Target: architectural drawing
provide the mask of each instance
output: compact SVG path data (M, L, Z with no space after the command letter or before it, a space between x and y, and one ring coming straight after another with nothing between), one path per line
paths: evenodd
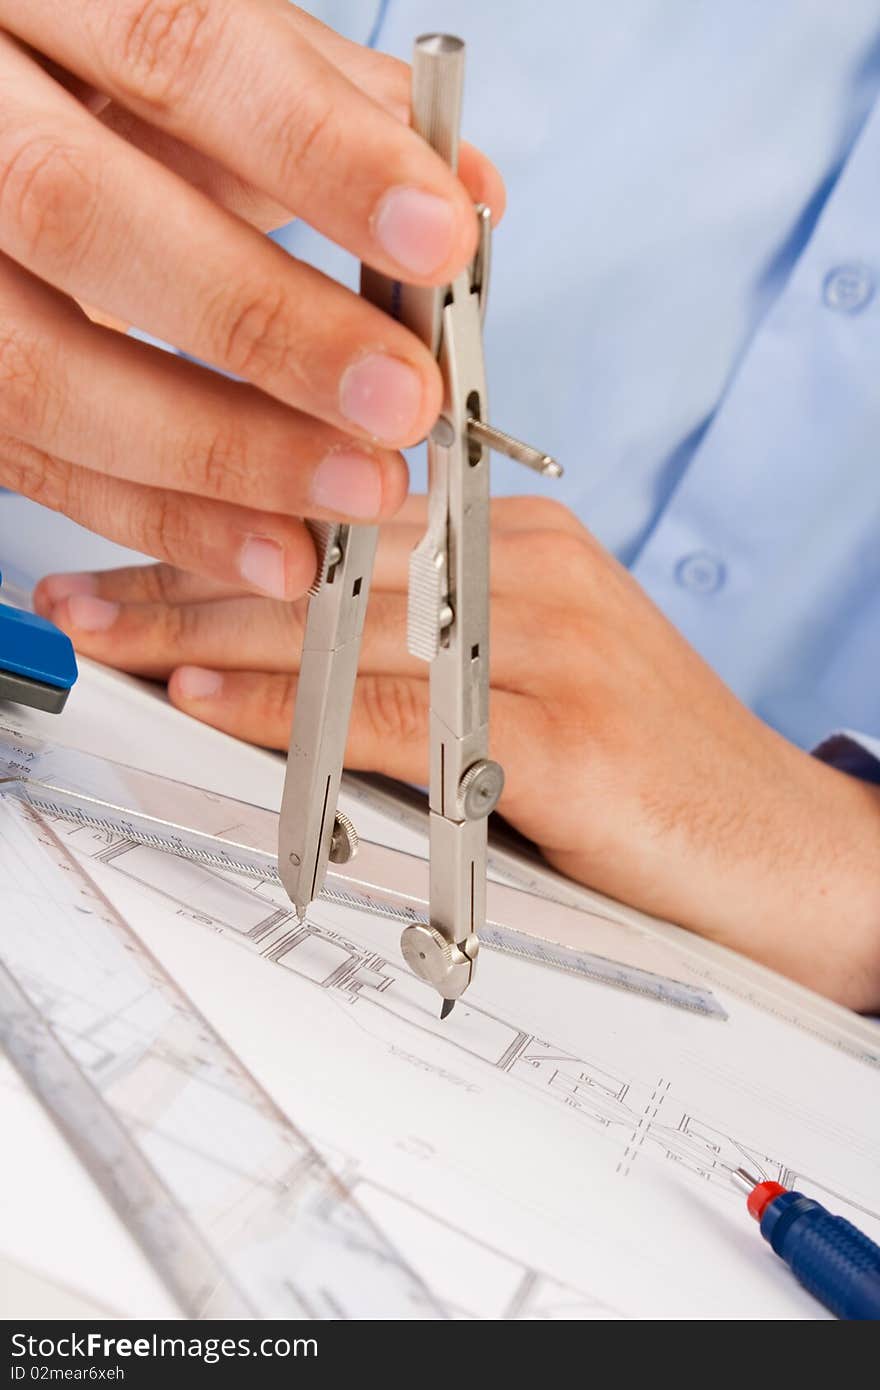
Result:
M727 1176L743 1159L765 1176L804 1183L876 1236L880 1227L880 1122L866 1100L877 1077L814 1040L797 1037L802 1069L787 1080L784 1102L742 1072L742 1064L788 1044L786 1026L732 1002L729 1026L518 962L496 958L445 1025L437 1020L434 999L396 957L397 924L319 900L299 924L278 887L203 868L101 832L58 822L53 827L225 1041L243 1075L282 1128L253 1129L253 1109L216 1063L171 1028L158 1049L143 1042L144 1011L156 1005L131 993L134 1026L108 993L99 1026L70 1032L81 1062L123 1099L129 1124L158 1132L153 1106L171 1102L177 1126L184 1095L189 1141L170 1155L154 1142L183 1203L214 1231L237 1272L272 1292L273 1313L351 1314L366 1258L376 1301L390 1317L419 1302L439 1317L530 1319L672 1316L814 1316L808 1296L770 1272L738 1199ZM90 972L46 981L42 953L35 949L32 987L55 1017L73 1020ZM231 1090L224 1143L199 1129L198 1085ZM301 1187L320 1172L323 1197L307 1204L309 1221L283 1220L286 1202L302 1211ZM850 1111L840 1101L844 1074L852 1097Z
M86 1160L93 1156L114 1168L133 1205L152 1211L141 1232L157 1247L176 1249L175 1288L184 1292L190 1316L373 1316L390 1307L398 1317L443 1317L426 1288L334 1178L311 1145L269 1099L106 904L77 885L56 888L48 869L69 867L38 842L29 812L0 799L0 834L6 915L0 952L0 998L8 1054L24 1071L38 1047L40 1077L74 1113ZM43 1020L55 1036L42 1041Z
M871 1206L856 1197L849 1198L788 1163L701 1121L678 1102L669 1079L659 1076L648 1081L614 1075L591 1059L574 1056L511 1022L471 1003L460 1015L454 1046L576 1113L610 1143L615 1174L630 1178L641 1153L648 1152L678 1166L687 1175L714 1186L720 1198L732 1204L740 1200L730 1183L729 1171L742 1163L761 1176L790 1186L799 1181L832 1195L880 1221L880 1191ZM378 1020L384 1015L444 1038L449 1030L425 1020L425 988L398 962L392 962L336 929L341 909L314 902L305 923L298 923L280 887L270 882L259 883L169 859L159 852L101 832L65 827L70 842L88 855L171 900L182 915L246 941L259 954L332 994L336 1001L358 1009L358 1023L379 1035L392 1037Z
M138 1141L132 1148L134 1160L148 1159L150 1188L143 1189L124 1149L98 1149L98 1157L115 1164L131 1205L153 1208L152 1225L161 1227L161 1252L172 1251L178 1282L172 1286L190 1317L472 1317L473 1309L438 1297L408 1265L359 1201L373 1186L344 1158L332 1168L279 1110L132 937L112 935L99 898L52 899L43 861L11 807L0 798L0 848L7 913L0 962L0 1006L8 989L22 989L36 1016L47 1021L82 1079L82 1093L69 1096L86 1133L80 1157L89 1160L88 1131L119 1120ZM605 1303L486 1246L478 1253L503 1268L504 1301L495 1300L485 1315L515 1318L616 1315ZM466 1262L477 1245L465 1230L448 1225L444 1234ZM31 1048L19 1014L17 1038L5 1037L13 1061ZM406 1221L437 1226L436 1218L407 1202ZM385 1205L401 1205L393 1193L372 1189ZM69 1070L60 1080L70 1088Z

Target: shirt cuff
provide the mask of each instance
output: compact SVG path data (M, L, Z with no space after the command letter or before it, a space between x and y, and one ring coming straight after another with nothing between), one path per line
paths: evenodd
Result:
M839 770L880 786L880 739L852 731L840 731L829 736L813 750L813 755Z

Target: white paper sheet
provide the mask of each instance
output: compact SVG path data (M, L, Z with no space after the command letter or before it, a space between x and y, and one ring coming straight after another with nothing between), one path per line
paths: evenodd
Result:
M311 932L280 966L248 954L193 919L217 911L222 880L206 894L204 870L193 870L190 903L163 898L116 867L94 861L94 844L80 843L90 871L150 948L266 1089L351 1185L353 1193L454 1317L822 1317L822 1311L769 1251L726 1177L725 1164L739 1162L816 1195L877 1239L880 1233L880 1073L732 994L719 994L730 1018L724 1023L496 955L484 958L476 985L441 1026L432 994L407 975L398 958L395 927L340 907L318 904L310 915ZM175 730L188 763L222 781L215 738L163 709L157 730L145 705L115 737L158 765L149 741L160 736L158 763L174 758L167 736ZM100 1272L92 1270L89 1295L136 1317L154 1313L141 1288L117 1267L102 1294ZM222 789L239 797L269 775L267 759L237 748ZM21 1191L21 1209L39 1209L39 1191ZM52 1269L53 1249L40 1249L39 1268Z
M436 1000L398 962L395 926L339 906L317 903L309 914L310 932L276 964L246 954L191 919L222 911L223 880L187 865L175 869L179 905L148 890L126 871L126 856L99 866L80 832L74 833L90 869L146 942L286 1111L343 1174L358 1199L454 1317L814 1317L822 1313L763 1244L723 1166L742 1162L763 1175L806 1188L875 1237L880 1236L880 1073L730 995L727 1022L696 1015L496 955L484 958L476 983L444 1025L436 1017ZM138 850L130 862L142 880L150 859Z

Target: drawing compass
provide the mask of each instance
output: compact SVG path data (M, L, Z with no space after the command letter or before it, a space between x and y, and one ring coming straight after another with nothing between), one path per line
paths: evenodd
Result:
M436 356L444 382L444 406L428 440L428 527L410 559L407 643L411 653L430 667L430 920L408 926L400 938L403 957L413 972L440 992L444 1018L472 980L486 901L487 819L501 795L505 778L501 766L489 757L489 453L493 449L551 478L563 471L553 459L488 424L482 334L489 279L491 228L489 209L478 206L479 240L474 262L450 285L424 288L393 281L364 266L360 289L366 298L414 331ZM377 527L341 525L314 529L320 564L309 602L280 823L278 872L300 916L321 889L329 862L345 863L358 847L353 825L336 809L377 535ZM464 43L456 37L432 34L416 40L412 69L412 123L415 130L456 170L464 70Z

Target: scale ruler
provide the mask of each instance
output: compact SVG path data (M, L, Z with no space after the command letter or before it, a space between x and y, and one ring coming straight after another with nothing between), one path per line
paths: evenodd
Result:
M400 1258L316 1153L167 976L31 805L0 795L0 866L6 910L0 942L0 1037L14 1066L43 1105L154 1267L184 1316L191 1318L346 1317L434 1318L443 1316L422 1282Z
M252 1311L230 1284L226 1274L125 1130L6 965L0 963L0 1040L11 1062L49 1113L111 1205L137 1240L177 1304L188 1317L252 1317Z
M535 963L579 975L596 983L631 991L662 1003L723 1020L729 1015L709 988L668 977L583 950L569 948L517 931L498 922L487 921L480 933L480 946ZM41 813L111 834L124 834L131 842L175 855L208 868L239 873L244 876L281 885L276 861L260 867L200 848L183 849L149 830L140 833L134 824L124 831L110 820L92 816L78 808L32 794L30 801ZM404 906L392 900L324 882L319 899L408 925L424 920L425 913L413 906ZM278 940L263 939L260 953L268 957L290 929L286 924L277 931ZM236 932L217 925L219 933L241 944L243 938Z
M543 965L580 975L597 983L635 992L669 1005L724 1020L728 1017L727 1012L708 988L662 976L635 966L623 964L593 953L571 949L517 932L489 921L480 935L481 945Z
M56 817L220 871L239 874L256 881L280 884L276 858L277 818L276 813L74 751L51 746L0 726L0 786L22 796L44 816ZM537 964L566 971L597 983L633 992L671 1006L718 1019L728 1015L710 988L587 949L545 938L531 926L535 916L533 902L522 893L489 885L489 920L479 939L485 947ZM364 842L353 864L328 873L321 898L407 925L427 919L425 861ZM529 930L520 930L508 920L491 919L492 899L500 894L519 909L528 901ZM543 917L569 913L574 918L578 910L549 904ZM408 862L407 882L397 881ZM231 939L241 942L239 933L229 932Z
M668 977L583 950L568 948L487 920L480 934L480 945L537 964L576 974L598 983L634 992L672 1006L724 1020L728 1014L709 988ZM124 827L108 817L92 815L78 807L42 796L34 789L27 801L43 814L124 838L131 842L178 856L207 868L231 872L282 886L275 860L260 865L200 846L183 846L148 829L140 829L129 817ZM377 893L358 892L352 887L337 887L327 880L319 895L319 899L408 925L422 921L427 913L414 906L406 906ZM219 933L241 943L239 934L218 926ZM261 954L269 955L272 942L263 941ZM282 938L289 929L286 925L279 934Z

